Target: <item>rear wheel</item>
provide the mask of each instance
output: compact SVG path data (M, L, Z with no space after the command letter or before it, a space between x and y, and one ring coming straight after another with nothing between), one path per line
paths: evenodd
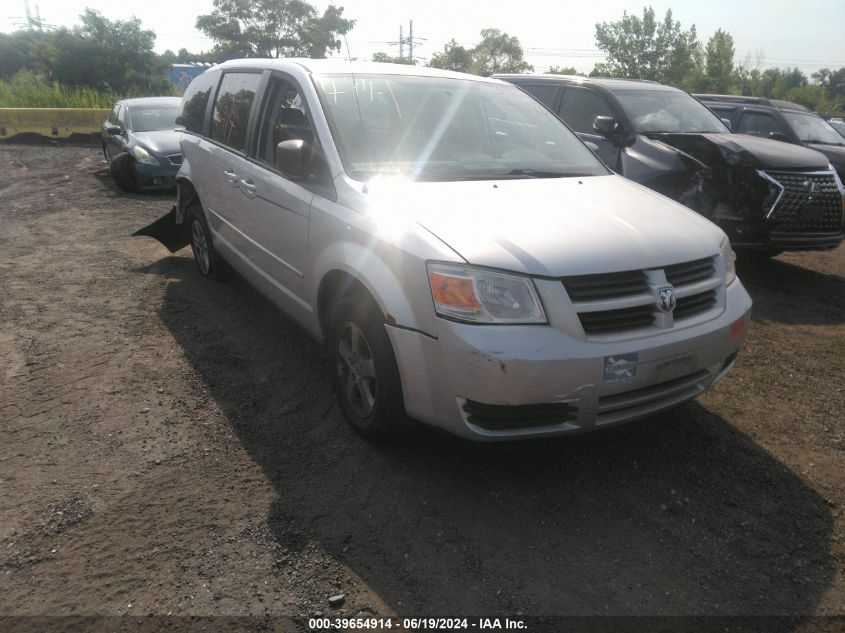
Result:
M385 330L384 319L379 309L369 297L356 296L341 299L333 310L329 328L329 350L333 371L332 382L335 393L348 422L357 433L371 439L382 439L393 436L405 425L406 419L398 370L392 346Z
M202 274L207 277L218 280L222 278L224 273L224 264L214 248L210 230L201 207L197 202L188 207L187 222L192 251L196 262Z

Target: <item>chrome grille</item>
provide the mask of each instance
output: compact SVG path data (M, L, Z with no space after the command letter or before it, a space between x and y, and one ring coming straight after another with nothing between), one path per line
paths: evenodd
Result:
M713 307L716 303L717 299L715 290L708 290L708 291L677 299L675 308L673 312L675 320L691 317L706 311Z
M635 270L615 273L566 277L562 280L570 297L574 302L606 299L633 295L649 291L645 272Z
M670 265L662 268L566 277L561 280L577 314L586 336L601 336L614 335L635 330L673 327L675 321L691 318L709 311L718 304L718 290L724 282L717 273L717 257L708 257ZM669 285L675 291L676 305L671 313L663 312L658 306L657 291Z
M180 154L176 154L172 155L166 156L171 164L176 165L181 165L182 161L182 155Z
M800 232L823 233L837 233L842 230L843 220L842 196L833 172L817 173L785 172L772 172L763 173L781 189L781 193L767 216L770 223L770 231L791 233ZM819 189L818 193L811 193L809 187L818 185Z
M655 322L654 306L650 304L635 307L611 310L588 312L579 313L579 318L586 333L595 334L622 331L650 326Z
M664 269L668 283L674 286L679 286L693 283L704 280L714 275L715 271L713 258L705 258L689 262L670 266Z

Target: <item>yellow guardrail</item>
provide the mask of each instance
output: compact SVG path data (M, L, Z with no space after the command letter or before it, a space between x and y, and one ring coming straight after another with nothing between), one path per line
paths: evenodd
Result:
M40 134L46 137L61 138L66 138L74 134L95 134L100 132L102 124L109 115L109 109L61 108L0 108L0 140L20 134L31 133Z

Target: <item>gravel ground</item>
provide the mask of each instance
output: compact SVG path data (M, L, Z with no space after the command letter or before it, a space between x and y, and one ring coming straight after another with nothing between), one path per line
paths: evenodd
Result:
M845 247L826 253L787 254L763 263L740 261L739 274L756 302L751 336L731 376L692 404L621 429L556 441L480 448L423 431L394 446L369 445L348 430L330 392L323 349L241 280L214 283L199 276L187 249L172 256L153 240L127 235L169 209L171 194L123 195L115 189L95 146L0 144L0 550L0 615L297 615L604 614L845 615L845 468ZM344 604L333 609L327 598L344 593Z

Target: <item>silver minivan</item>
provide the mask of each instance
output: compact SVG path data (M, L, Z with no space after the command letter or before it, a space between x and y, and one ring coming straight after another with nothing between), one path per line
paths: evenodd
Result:
M734 255L724 231L685 207L612 173L562 122L518 87L496 80L425 68L331 60L229 60L196 78L185 93L180 123L184 126L177 202L171 213L138 233L158 238L173 251L190 244L202 274L217 278L229 266L248 279L309 332L328 344L334 389L347 419L358 433L377 438L394 433L408 416L470 439L493 440L542 437L598 429L667 409L698 395L729 371L748 332L751 300L735 274Z

